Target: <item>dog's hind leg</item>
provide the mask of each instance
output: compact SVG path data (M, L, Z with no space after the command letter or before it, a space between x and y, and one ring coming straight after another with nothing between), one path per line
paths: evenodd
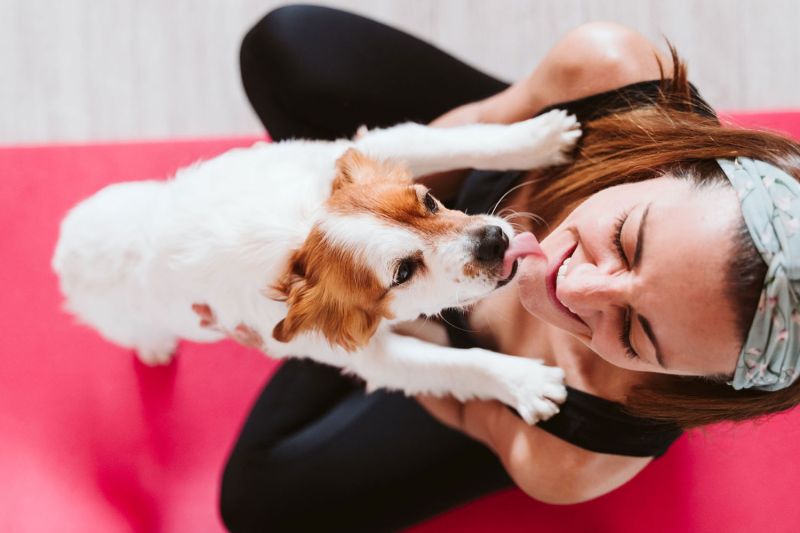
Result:
M135 342L134 348L139 359L146 365L151 366L165 365L171 362L177 346L178 339L165 333L156 334L155 332L150 332Z

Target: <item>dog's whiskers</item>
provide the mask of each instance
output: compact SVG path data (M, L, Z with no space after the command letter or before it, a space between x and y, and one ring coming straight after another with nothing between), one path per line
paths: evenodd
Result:
M515 218L523 218L531 220L538 225L544 225L549 231L549 225L545 219L533 213L527 212L518 212L513 210L509 208L505 208L500 212L511 211L510 215L497 215L513 225L515 224L509 221Z
M490 212L491 215L494 215L496 210L504 199L510 194L520 188L540 181L541 177L536 179L533 179L519 184L511 188L503 194L500 198L496 203Z
M477 333L477 330L467 329L458 326L452 323L445 319L441 312L435 315L440 321L459 331L470 333ZM463 312L462 309L458 309L459 312Z

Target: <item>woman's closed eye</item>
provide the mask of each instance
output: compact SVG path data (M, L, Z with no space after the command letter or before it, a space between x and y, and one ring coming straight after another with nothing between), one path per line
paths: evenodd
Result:
M612 233L612 243L619 257L627 269L631 266L627 258L622 242L622 231L625 223L631 211L627 211L616 219Z
M626 356L630 359L639 359L639 356L634 349L630 340L631 330L631 311L630 307L626 307L623 316L621 329L621 333L619 339L625 350Z
M639 357L633 347L630 339L631 331L631 307L626 307L622 316L619 340L625 350L626 356L631 359L638 359ZM625 252L622 242L622 233L624 225L631 211L627 211L618 217L615 223L612 234L612 242L618 256L625 266L626 269L630 267L630 263Z

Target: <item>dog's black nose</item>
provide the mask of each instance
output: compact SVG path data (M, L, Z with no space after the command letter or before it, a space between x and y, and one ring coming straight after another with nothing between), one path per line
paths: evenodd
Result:
M481 228L477 235L478 241L475 253L477 259L481 262L493 262L502 261L509 244L509 239L500 227L492 225Z

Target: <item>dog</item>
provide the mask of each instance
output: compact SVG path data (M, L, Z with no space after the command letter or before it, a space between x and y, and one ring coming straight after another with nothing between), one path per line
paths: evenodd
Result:
M529 424L553 416L564 398L563 371L527 358L504 355L477 348L462 350L431 344L393 331L392 325L473 303L512 280L520 257L541 252L531 233L516 235L508 222L496 216L467 214L447 209L422 185L414 182L415 176L465 167L518 171L563 163L581 132L574 118L559 110L512 125L477 124L452 128L433 128L413 123L362 132L355 140L260 142L248 148L237 148L179 171L170 181L144 181L109 185L70 210L63 221L51 265L58 276L66 309L114 344L134 349L146 365L169 363L179 338L214 343L244 324L248 332L264 340L263 349L271 358L307 357L362 377L368 389L389 388L412 394L451 395L462 401L473 398L497 399L515 408ZM198 323L197 312L213 310L214 324Z

